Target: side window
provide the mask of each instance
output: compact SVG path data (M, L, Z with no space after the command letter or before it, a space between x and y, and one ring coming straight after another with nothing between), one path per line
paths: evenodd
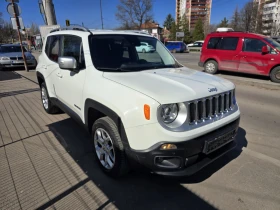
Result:
M244 37L243 47L243 51L246 52L262 52L262 47L267 45L262 41L257 39L245 38Z
M64 35L63 38L61 49L61 56L69 56L74 57L79 65L80 69L85 68L85 62L83 49L82 40L80 37L76 36L68 35Z
M220 43L221 37L211 37L209 40L208 44L207 45L207 49L217 49L218 44Z
M59 61L58 60L59 54L59 38L61 37L57 36L49 36L47 40L46 51L47 49L46 53L50 60L51 60L55 62Z
M207 46L208 49L212 49L229 50L236 50L238 44L239 38L237 37L212 37L214 38L210 38L210 39Z

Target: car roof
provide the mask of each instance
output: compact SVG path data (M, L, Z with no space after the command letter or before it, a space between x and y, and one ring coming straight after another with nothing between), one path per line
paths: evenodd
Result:
M228 32L228 31L226 32L214 32L207 35L210 36L226 36L231 37L233 36L238 37L242 37L257 38L265 38L266 36L261 34L251 33L236 31L232 31Z
M49 36L54 35L72 35L81 36L81 37L86 35L87 36L91 34L96 35L133 35L138 35L142 36L153 37L153 36L147 33L142 31L130 30L101 30L89 29L89 31L70 30L62 30L51 32L47 35Z

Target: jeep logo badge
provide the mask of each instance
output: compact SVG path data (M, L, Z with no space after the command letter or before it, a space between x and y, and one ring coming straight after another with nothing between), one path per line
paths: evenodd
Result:
M217 88L208 88L208 91L211 92L217 92Z

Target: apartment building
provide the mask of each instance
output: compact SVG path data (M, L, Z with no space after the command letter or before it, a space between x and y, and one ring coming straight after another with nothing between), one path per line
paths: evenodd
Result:
M198 19L202 19L205 25L206 24L210 24L211 9L212 5L212 0L176 0L176 24L180 18L184 15L186 15L188 20L189 20L189 30L193 30Z
M263 34L268 35L274 35L272 36L280 35L280 0L255 0L256 3L259 3L259 12L263 13L262 14L263 30Z

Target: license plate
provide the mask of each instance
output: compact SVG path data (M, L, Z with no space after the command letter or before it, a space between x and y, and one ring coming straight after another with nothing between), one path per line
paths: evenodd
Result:
M208 154L215 151L216 150L220 148L226 144L230 142L234 139L236 132L235 130L232 131L226 134L209 141L205 141L204 150L203 148L203 153Z

